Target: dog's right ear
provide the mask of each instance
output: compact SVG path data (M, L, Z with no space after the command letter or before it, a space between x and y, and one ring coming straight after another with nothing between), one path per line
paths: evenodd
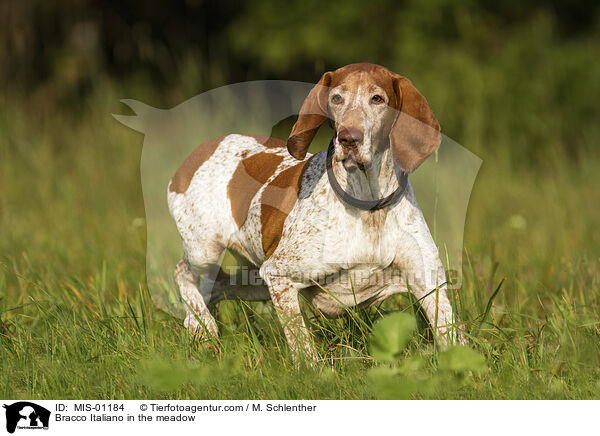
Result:
M320 126L328 118L328 101L329 89L332 78L332 72L326 72L307 96L300 110L299 116L297 121L293 127L290 135L287 141L287 148L290 154L295 158L299 160L304 160L311 142L316 134Z

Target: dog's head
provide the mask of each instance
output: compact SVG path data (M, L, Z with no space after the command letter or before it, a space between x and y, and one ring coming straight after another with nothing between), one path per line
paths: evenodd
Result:
M392 72L378 65L362 63L349 65L323 75L318 83L310 92L301 108L298 120L294 126L287 142L287 148L291 155L301 160L305 157L309 146L319 127L327 118L331 119L336 135L334 142L335 146L335 159L343 162L347 169L357 165L364 167L371 165L374 153L389 145L396 162L400 168L406 172L412 172L432 153L438 148L441 140L440 127L426 100L417 90L408 79Z

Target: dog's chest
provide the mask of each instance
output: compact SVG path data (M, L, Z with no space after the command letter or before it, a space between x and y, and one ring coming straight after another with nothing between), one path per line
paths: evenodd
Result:
M402 250L402 242L398 214L390 210L374 212L359 212L349 215L346 210L341 211L329 206L321 220L322 225L319 230L312 226L315 231L308 236L308 251L295 245L300 251L305 250L305 254L297 257L296 270L301 278L306 279L302 273L309 270L313 273L309 283L303 280L308 287L304 289L303 293L311 303L328 316L337 316L344 312L346 307L364 307L376 304L389 296L395 284L401 283L401 271L396 268L396 261Z
M397 221L394 210L381 210L372 212L349 209L336 198L331 195L318 201L308 200L299 205L299 211L291 227L304 227L303 241L291 241L290 248L302 251L306 250L305 255L310 255L311 259L319 259L320 263L327 265L336 265L343 268L364 264L386 267L392 262L394 256L393 241L396 235L392 222Z

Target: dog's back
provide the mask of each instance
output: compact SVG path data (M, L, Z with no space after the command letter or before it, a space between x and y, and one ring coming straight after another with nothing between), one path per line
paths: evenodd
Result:
M181 237L186 258L191 265L201 268L206 264L215 262L224 248L232 248L259 266L265 258L265 239L262 234L265 220L277 212L264 210L269 206L278 211L277 204L262 206L261 197L268 197L275 184L290 172L300 172L299 163L289 155L283 141L271 138L233 134L201 144L185 161L171 180L168 187L168 205ZM266 199L272 203L283 200L285 196L276 195L277 199Z

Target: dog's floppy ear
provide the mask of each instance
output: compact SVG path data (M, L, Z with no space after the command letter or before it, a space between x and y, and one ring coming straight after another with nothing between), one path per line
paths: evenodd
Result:
M391 150L396 162L402 170L408 173L413 172L431 154L439 147L441 141L440 126L424 96L417 90L407 78L392 73L393 88L396 95L398 114L389 134Z
M322 123L327 119L328 112L327 108L328 104L329 87L331 83L332 76L332 72L327 72L321 78L314 88L310 91L303 104L300 110L298 119L293 127L290 135L287 141L287 148L290 154L295 158L301 160L305 158L310 144Z

